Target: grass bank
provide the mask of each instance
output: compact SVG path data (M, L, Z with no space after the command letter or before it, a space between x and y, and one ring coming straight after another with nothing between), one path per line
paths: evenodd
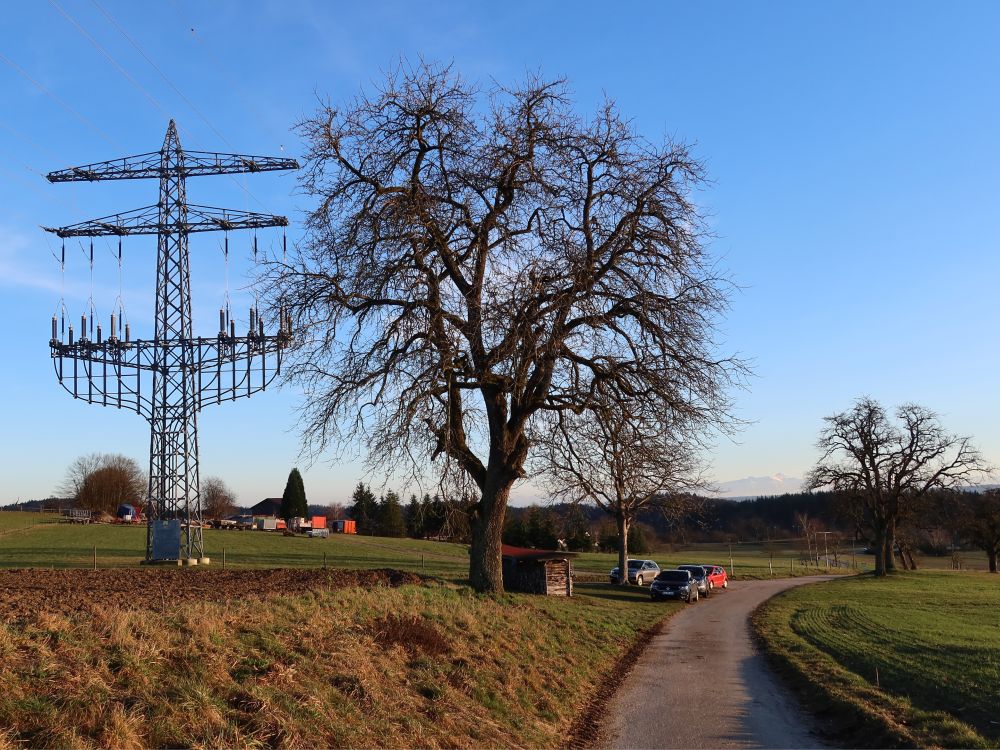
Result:
M877 579L872 576L859 576L791 590L765 603L754 615L753 626L772 662L843 743L859 747L997 747L1000 743L1000 726L997 722L997 685L1000 680L1000 578L985 573L921 571Z
M557 747L563 744L581 712L641 632L677 610L680 605L651 603L646 592L588 585L571 600L518 595L489 598L449 583L432 582L395 588L349 588L278 597L262 602L188 603L167 614L102 607L73 617L40 612L25 620L0 626L0 745L62 748L227 747Z

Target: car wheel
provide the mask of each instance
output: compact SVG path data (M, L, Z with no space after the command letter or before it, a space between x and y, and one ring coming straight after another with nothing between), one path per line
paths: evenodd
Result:
M636 584L641 587L643 584L643 579L641 575L638 575L636 579Z

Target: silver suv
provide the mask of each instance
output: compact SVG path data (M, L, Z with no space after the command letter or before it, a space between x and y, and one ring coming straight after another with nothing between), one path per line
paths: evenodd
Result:
M630 559L627 564L627 578L628 582L641 586L652 581L660 571L658 564L654 561L650 560ZM619 567L617 566L610 571L610 579L611 583L617 583L619 578Z

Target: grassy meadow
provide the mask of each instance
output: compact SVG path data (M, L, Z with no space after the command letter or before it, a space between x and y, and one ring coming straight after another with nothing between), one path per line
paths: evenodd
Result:
M848 745L870 747L910 746L971 747L1000 747L997 706L1000 677L1000 577L981 572L919 571L895 574L883 579L859 576L791 590L769 601L755 614L754 627L774 662L809 704L826 717Z
M273 532L204 530L205 551L214 564L237 568L312 567L328 566L350 568L390 567L460 581L465 577L469 563L466 545L420 540L333 534L327 539L285 536ZM0 567L92 567L96 548L98 567L136 566L145 553L145 526L60 524L55 516L35 513L0 512ZM667 547L632 557L649 557L665 568L684 563L715 563L729 568L732 558L736 579L748 579L808 575L826 571L801 562L799 551L749 544L729 545L721 544L697 544L680 547ZM605 580L611 568L617 565L616 553L582 553L575 558L574 567L581 580Z

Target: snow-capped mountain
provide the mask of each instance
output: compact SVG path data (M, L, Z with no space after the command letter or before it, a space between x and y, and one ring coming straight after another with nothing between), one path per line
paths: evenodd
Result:
M803 482L802 478L790 477L779 472L770 476L757 476L716 483L717 495L721 497L752 497L774 495L799 492L802 488Z

